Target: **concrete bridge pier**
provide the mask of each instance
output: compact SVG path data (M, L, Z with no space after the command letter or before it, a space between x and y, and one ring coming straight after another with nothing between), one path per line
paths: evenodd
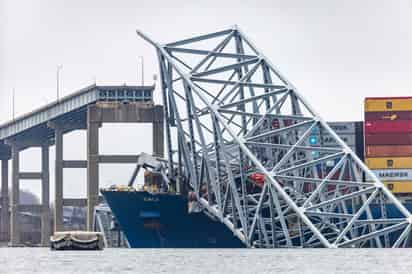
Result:
M55 232L64 230L63 221L63 128L56 125L53 125L55 136L55 189L54 220L54 230Z
M20 245L20 240L19 217L19 187L19 175L20 149L15 143L11 143L12 163L12 185L10 209L10 246L16 246Z
M55 155L55 179L54 214L54 232L60 232L65 230L63 219L63 206L77 206L82 207L86 206L86 199L80 199L73 198L67 199L64 198L63 187L64 183L63 178L63 170L66 168L87 168L87 161L83 160L64 160L63 154L64 148L64 134L76 130L83 130L86 128L84 124L80 122L70 122L58 120L50 121L46 125L54 131Z
M49 140L40 138L37 140L21 140L9 139L5 141L11 147L12 169L12 185L11 192L10 215L10 246L21 246L21 241L20 220L19 218L20 212L31 212L41 215L41 246L48 246L50 234L50 222L49 175ZM20 180L41 180L41 192L42 190L41 204L20 204ZM31 147L41 147L41 172L24 172L20 171L20 152Z
M88 111L87 116L87 228L89 231L93 231L94 215L94 207L98 204L99 194L99 128L101 123L95 120L90 111Z
M121 163L136 164L138 157L137 155L100 155L98 143L99 141L99 128L105 123L151 123L153 127L153 154L159 157L163 157L164 153L164 135L163 106L151 103L130 103L126 104L115 102L104 102L95 104L88 106L87 115L87 193L88 200L87 219L87 230L93 231L94 213L94 207L98 204L99 184L99 163L123 164Z
M49 144L43 143L41 147L42 168L41 175L41 186L42 191L41 198L42 209L41 226L41 246L48 246L50 241L51 229L50 225L51 220L50 203L50 185L49 178L50 180L49 163Z
M8 179L9 171L9 166L8 159L2 159L1 162L1 175L2 173L1 182L1 205L0 220L1 218L0 227L0 241L7 242L9 241L10 234L10 230L9 207Z
M159 157L164 157L164 125L163 120L159 121L157 119L153 121L153 131L152 129L153 135L153 155ZM158 113L156 118L158 118Z

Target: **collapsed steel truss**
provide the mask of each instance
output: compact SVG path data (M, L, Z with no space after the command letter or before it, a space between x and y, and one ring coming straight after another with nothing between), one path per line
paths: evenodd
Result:
M376 177L313 109L297 90L255 46L244 33L236 27L163 45L155 42L138 30L138 34L156 48L159 60L165 112L167 140L170 170L177 170L177 177L186 178L201 205L210 215L224 223L248 247L399 247L407 245L412 225L411 214ZM329 147L313 141L326 134L337 141L339 147ZM398 213L397 218L387 216L388 206ZM368 174L374 181L364 182L361 177Z

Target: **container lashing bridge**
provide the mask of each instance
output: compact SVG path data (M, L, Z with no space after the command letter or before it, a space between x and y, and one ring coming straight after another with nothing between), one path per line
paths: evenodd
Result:
M166 132L169 170L177 170L178 177L186 180L194 192L203 209L223 223L248 247L325 247L329 248L346 247L405 247L409 240L412 223L411 214L377 178L314 110L297 89L257 48L237 26L229 29L165 44L159 44L138 30L137 34L155 47L159 60L166 126ZM312 144L310 137L329 133L339 145L335 148ZM387 205L395 207L398 212L397 218L387 216ZM373 181L364 182L361 177L367 174Z

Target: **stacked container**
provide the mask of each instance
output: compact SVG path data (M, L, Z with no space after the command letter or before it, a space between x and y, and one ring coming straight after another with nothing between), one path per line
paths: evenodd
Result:
M363 122L359 121L354 122L328 122L328 124L331 128L358 156L363 161L364 150L363 139ZM309 144L312 146L321 146L333 148L336 147L340 147L334 138L328 133L324 130L320 130L319 128L314 128L311 133L309 140ZM319 172L325 176L332 170L335 165L339 162L340 158L336 158L335 160L330 160L326 162L326 165L318 164L317 167ZM341 176L338 170L331 178L336 180ZM313 191L312 186L308 186L305 191L309 192ZM334 186L329 185L327 189L331 191L334 190ZM347 179L348 174L343 174L343 179ZM313 151L314 156L318 156L317 152Z
M365 101L365 160L366 164L387 186L393 193L412 193L412 97L386 97L384 98L366 98ZM366 177L367 181L372 179Z
M362 160L364 159L364 151L363 128L363 122L359 121L354 122L328 122L328 124L341 139L356 153L358 157ZM336 147L338 146L334 139L330 137L331 143L324 142L324 144L329 146ZM329 136L328 134L324 136L325 140Z
M357 155L361 160L364 160L364 150L363 127L363 122L359 121L352 121L350 122L328 122L328 124L331 128ZM318 128L315 131L314 129L310 138L310 144L314 146L321 145L327 147L339 147L338 143L335 140L331 135L325 132L320 133Z

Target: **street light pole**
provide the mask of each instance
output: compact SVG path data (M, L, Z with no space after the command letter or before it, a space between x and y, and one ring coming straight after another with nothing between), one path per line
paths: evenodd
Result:
M57 72L56 70L57 76L56 74L57 88L56 90L57 94L57 101L59 101L60 85L60 72L63 67L62 65L58 65L57 68Z
M16 119L15 118L15 88L13 88L12 93L12 120Z

